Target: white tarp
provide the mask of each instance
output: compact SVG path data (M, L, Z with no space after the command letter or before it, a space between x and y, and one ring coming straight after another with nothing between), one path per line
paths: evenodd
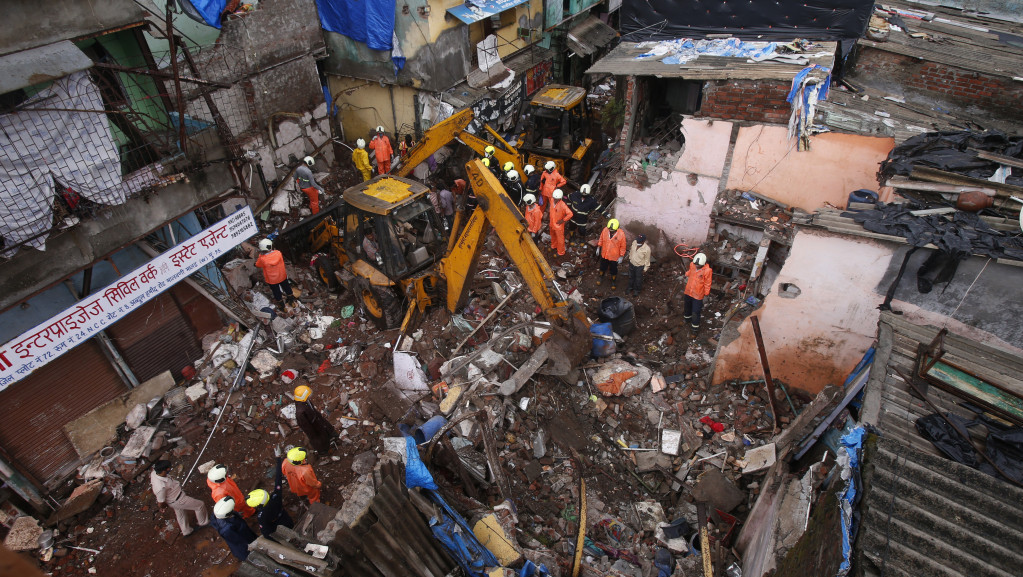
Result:
M24 242L39 250L44 250L47 231L53 226L54 180L94 202L107 205L124 204L127 193L118 150L112 136L107 115L101 112L104 106L100 93L87 72L77 72L57 81L28 100L18 111L0 116L0 232L9 247Z

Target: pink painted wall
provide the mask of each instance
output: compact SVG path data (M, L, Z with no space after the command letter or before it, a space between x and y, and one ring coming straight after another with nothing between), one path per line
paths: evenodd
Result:
M707 239L710 222L710 213L715 202L720 180L697 175L696 185L690 185L686 173L669 171L670 179L657 182L642 189L635 188L618 183L618 201L615 206L615 216L627 230L632 230L652 226L662 231L672 245L682 242L692 245L701 244Z
M879 313L876 307L884 298L874 291L886 271L895 249L894 244L818 231L800 230L795 236L791 252L762 307L757 310L773 377L787 384L815 394L827 384L841 384L875 338ZM751 324L748 318L740 326L740 337L719 350L713 378L714 383L732 379L762 379L762 371ZM793 299L778 297L780 283L792 283L799 287L801 294Z
M811 211L824 207L826 202L845 208L849 192L863 188L877 191L879 186L876 177L880 162L885 159L894 145L894 139L835 133L822 134L811 137L810 151L796 151L796 140L787 138L787 127L756 125L740 128L733 153L727 185L728 189L751 190L792 206Z
M686 141L686 146L676 165L676 169L684 172L718 178L722 176L727 154L732 127L732 123L720 120L706 119L695 119L686 117L681 125Z

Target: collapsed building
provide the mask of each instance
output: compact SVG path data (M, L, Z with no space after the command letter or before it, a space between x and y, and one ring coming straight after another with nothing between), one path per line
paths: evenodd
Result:
M306 442L295 421L290 390L307 383L341 435L337 450L315 465L325 484L325 503L288 506L302 515L294 530L256 541L235 574L384 575L508 574L669 575L908 574L1007 575L1018 565L1020 387L1018 376L1023 336L1011 319L1019 271L1019 137L1012 133L1014 110L947 86L1013 83L1012 73L994 59L970 63L932 48L963 43L1018 56L1013 24L942 8L902 3L875 8L866 41L840 31L794 34L789 28L766 39L688 39L738 29L694 21L637 34L654 22L636 6L623 7L623 42L588 68L604 106L622 114L598 189L610 201L592 220L615 217L631 238L645 233L657 255L643 296L628 301L596 284L595 262L584 236L552 268L559 291L612 333L583 340L592 357L558 379L547 344L554 332L505 249L492 237L483 244L468 299L454 311L432 309L410 336L378 329L356 294L328 291L303 252L289 262L303 308L261 323L241 299L218 299L217 326L196 327L186 361L156 360L135 386L92 401L58 438L74 448L62 462L67 494L47 495L17 460L4 480L49 515L8 508L9 546L39 551L54 574L155 570L116 550L138 540L204 564L222 563L227 553L179 540L173 524L140 516L154 505L143 475L158 457L170 458L197 496L204 469L223 461L246 488L265 484L278 450ZM267 134L241 131L236 152L252 161L233 182L239 188L258 170L274 172L253 206L260 219L244 231L264 235L304 217L289 190L286 157L332 149L314 138L320 110L307 118L270 116ZM709 256L715 282L699 334L679 329L686 250L698 247ZM245 243L216 266L225 295L259 288ZM931 57L927 77L952 79L918 86L888 59ZM468 86L439 98L457 107L498 90ZM177 241L217 220L179 225L162 240L169 259ZM506 61L512 71L533 70L529 47ZM966 193L980 193L981 213L956 208ZM149 331L152 310L124 338ZM326 81L350 96L356 79ZM173 341L161 341L161 352L183 352ZM376 86L392 99L407 88ZM335 145L328 166L346 162ZM869 4L851 19L865 26ZM195 108L210 107L198 91Z

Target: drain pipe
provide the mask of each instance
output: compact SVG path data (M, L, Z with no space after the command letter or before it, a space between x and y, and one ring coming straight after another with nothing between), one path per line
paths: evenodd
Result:
M195 461L182 482L182 487L186 484L200 461L212 438L216 431L220 421L224 414L232 393L238 388L245 375L245 370L259 334L261 326L257 325L252 331L252 339L250 345L238 367L238 374L228 391L220 411L208 437L197 456Z

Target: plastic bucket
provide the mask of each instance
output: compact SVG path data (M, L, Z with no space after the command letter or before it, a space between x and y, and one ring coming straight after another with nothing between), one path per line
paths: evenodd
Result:
M857 203L874 203L878 202L879 197L877 192L867 189L860 189L850 193L848 199L848 204Z
M609 297L601 301L599 317L602 321L611 323L615 332L623 336L632 332L635 328L635 309L631 302L620 297Z
M413 430L413 437L418 445L428 442L436 435L438 431L446 425L447 421L445 417L438 415L428 420L427 422Z
M606 322L593 324L590 328L591 335L595 335L592 341L592 355L596 358L606 357L616 352L616 347L613 338L613 331L612 324Z

